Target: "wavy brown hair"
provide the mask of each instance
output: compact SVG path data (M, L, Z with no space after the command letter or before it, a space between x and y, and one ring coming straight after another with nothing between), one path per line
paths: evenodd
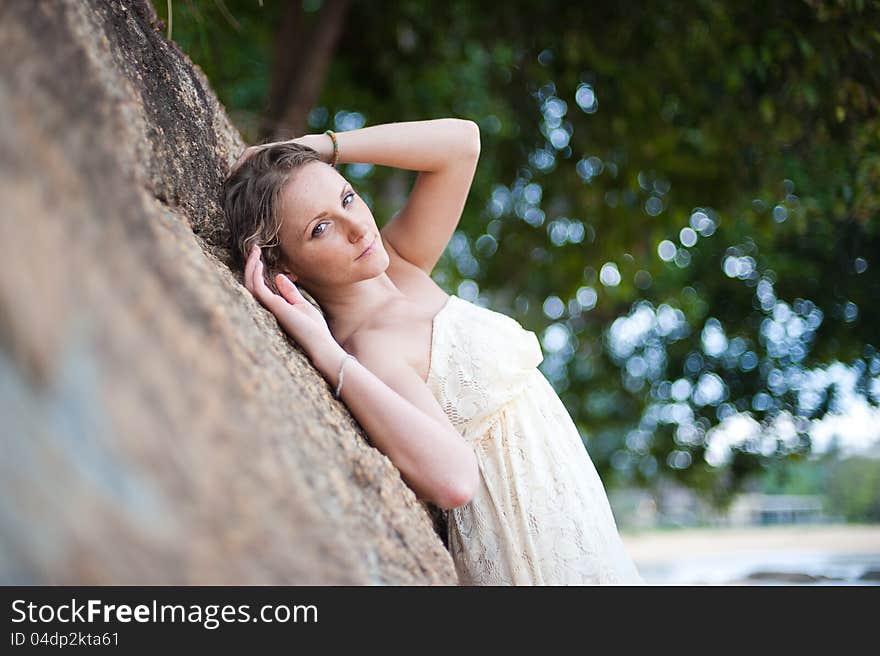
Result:
M230 236L230 246L233 268L242 273L250 250L255 243L261 248L264 267L264 277L269 288L278 293L274 280L283 257L278 236L283 220L281 212L281 194L292 173L307 163L314 161L323 162L318 152L308 146L291 142L283 142L271 145L257 151L229 174L222 185L222 204Z

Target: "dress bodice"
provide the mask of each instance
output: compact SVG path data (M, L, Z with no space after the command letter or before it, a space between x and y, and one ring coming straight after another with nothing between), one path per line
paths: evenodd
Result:
M485 421L491 419L498 409L521 392L544 358L535 332L525 330L514 318L472 303L454 295L450 295L446 303L433 320L430 360L427 384L453 424L465 438L469 440L483 433Z

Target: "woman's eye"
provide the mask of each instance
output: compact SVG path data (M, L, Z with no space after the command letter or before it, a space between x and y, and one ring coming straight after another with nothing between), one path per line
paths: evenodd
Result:
M343 206L348 207L353 201L353 199L356 194L352 191L343 196ZM322 222L313 227L312 236L317 237L327 231L325 230L318 230L319 226L328 225L328 222Z

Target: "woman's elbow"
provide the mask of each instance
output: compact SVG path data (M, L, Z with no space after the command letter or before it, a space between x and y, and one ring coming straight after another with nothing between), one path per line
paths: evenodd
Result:
M475 495L480 484L480 476L479 467L475 456L471 451L471 460L469 464L469 475L465 477L455 488L448 493L443 507L448 510L457 507L465 505L471 501Z
M468 141L472 153L475 157L479 157L481 150L480 130L478 124L473 121L468 121L469 137Z
M480 130L478 124L472 120L464 119L455 119L464 133L462 139L462 143L466 152L469 157L479 158L481 150Z

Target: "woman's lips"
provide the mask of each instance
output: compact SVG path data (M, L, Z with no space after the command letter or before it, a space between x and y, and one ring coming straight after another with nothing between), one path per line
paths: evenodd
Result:
M371 243L365 250L362 254L357 257L356 260L358 260L367 255L368 255L374 251L375 249L376 238L374 238L374 239Z

